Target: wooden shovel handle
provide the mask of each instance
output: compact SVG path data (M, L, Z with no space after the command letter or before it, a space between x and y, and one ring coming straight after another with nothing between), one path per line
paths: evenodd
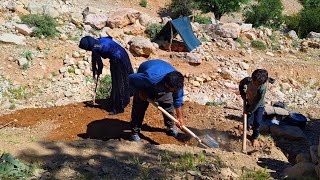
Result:
M174 117L170 114L164 109L160 106L158 105L152 100L148 98L147 101L152 104L152 105L156 107L169 118L176 123L179 123L179 121ZM201 143L202 141L201 139L185 126L183 125L184 126L180 126L180 129L185 132L192 136L194 138L199 142Z
M243 115L243 137L242 148L242 152L244 153L248 152L246 150L247 132L247 115L245 112Z

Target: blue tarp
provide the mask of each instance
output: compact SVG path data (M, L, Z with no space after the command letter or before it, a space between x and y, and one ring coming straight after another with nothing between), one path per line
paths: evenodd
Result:
M173 39L178 33L180 35L184 42L189 52L190 51L191 51L201 44L201 43L194 34L190 23L190 18L188 17L180 17L178 18L168 22L162 29L159 33L154 39L155 41L159 39L170 41L171 37L171 27L172 29L173 35Z

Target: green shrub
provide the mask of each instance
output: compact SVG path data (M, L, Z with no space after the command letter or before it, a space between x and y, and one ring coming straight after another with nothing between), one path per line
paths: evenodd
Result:
M195 16L194 21L199 23L200 24L210 24L211 23L211 19L209 17Z
M221 106L226 104L226 102L222 102L222 101L217 102L213 101L214 102L207 102L206 105L209 106Z
M21 163L18 159L14 158L11 154L7 153L5 153L1 155L0 160L0 179L24 179L31 176L34 169L33 167L26 166L25 164Z
M221 20L220 19L223 15L241 10L241 6L242 4L246 4L250 1L248 0L193 0L195 1L197 6L201 11L206 13L211 12L212 12L217 20Z
M151 39L155 38L158 33L160 32L163 27L163 25L158 23L152 23L148 25L146 29L146 33L148 34Z
M147 7L147 0L141 0L139 4L141 7Z
M170 13L170 15L173 19L177 18L181 16L188 16L192 15L192 10L193 10L195 6L194 5L193 0L172 0L171 3L168 8L167 8Z
M239 43L241 47L244 47L244 41L243 43L242 39L238 38L234 40Z
M258 4L252 4L250 8L246 10L244 14L245 18L245 22L253 24L254 27L258 27L263 25L274 28L277 28L282 24L283 20L282 12L283 10L283 6L281 0L259 0Z
M306 8L301 11L300 16L301 14L301 19L299 24L298 35L301 35L301 37L306 37L311 31L318 32L319 32L320 28L320 7L316 8Z
M22 23L27 24L30 26L35 28L33 32L36 37L43 37L41 36L48 37L53 37L57 35L58 33L56 29L56 22L54 18L50 16L47 15L31 14L30 15L26 15L21 17L21 19Z
M300 1L303 5L305 8L319 8L320 6L320 0L300 0Z
M261 41L257 40L252 40L251 42L251 46L256 49L261 50L265 50L266 49L266 45Z
M97 96L96 94L97 99L108 99L106 98L110 97L112 85L112 80L110 75L107 75L102 78L101 79L99 83L99 85L97 89Z
M261 170L254 170L246 169L241 177L242 180L269 180L271 178L270 173L266 172L266 170L265 169Z
M317 8L304 8L299 14L292 16L287 16L285 19L285 25L286 23L288 29L293 30L295 30L298 36L303 38L307 36L311 31L318 32L320 28L320 7L315 7Z
M33 55L31 51L26 51L23 53L23 57L30 61L33 59Z
M17 87L12 87L8 89L8 93L7 94L10 98L15 99L27 99L27 98L29 94L27 90L26 86L21 86Z
M24 64L21 66L22 71L23 70L27 70L30 66L29 62Z

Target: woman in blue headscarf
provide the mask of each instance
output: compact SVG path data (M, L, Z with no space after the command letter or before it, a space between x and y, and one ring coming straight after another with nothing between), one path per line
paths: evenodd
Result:
M97 75L99 76L102 72L103 67L102 58L110 58L110 68L112 80L112 86L111 95L110 99L112 104L112 113L114 114L123 113L125 107L129 104L130 98L130 91L129 86L128 75L133 73L133 69L131 64L130 59L125 49L117 43L113 41L111 37L103 37L96 39L90 36L84 36L80 41L79 48L89 51L92 51L92 63L93 79Z

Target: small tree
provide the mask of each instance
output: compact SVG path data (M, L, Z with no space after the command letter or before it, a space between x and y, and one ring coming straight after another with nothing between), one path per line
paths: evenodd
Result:
M249 2L251 0L195 0L196 3L198 8L203 12L207 13L208 12L213 12L215 16L215 17L219 21L223 14L239 11L241 8L241 4L245 4Z
M178 18L180 16L188 16L192 14L192 11L194 8L195 7L193 1L191 0L172 0L172 1L168 8L167 8L171 17L174 18Z
M244 13L245 19L246 22L251 23L256 27L263 25L266 25L272 27L278 27L282 24L283 18L282 13L283 9L283 5L281 1L282 0L259 0L258 4L254 4Z

